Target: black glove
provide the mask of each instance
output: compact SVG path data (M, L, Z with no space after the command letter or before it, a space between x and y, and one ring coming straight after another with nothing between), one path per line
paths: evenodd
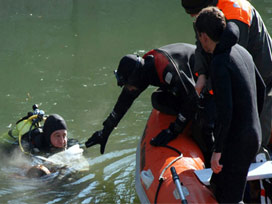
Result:
M157 136L150 141L150 144L154 146L164 146L169 142L174 139L178 136L178 134L182 132L186 126L187 122L186 118L180 113L179 113L175 122L170 124L169 128L167 129L162 130Z
M171 123L169 128L167 129L162 130L157 136L150 141L150 144L154 146L164 146L169 142L177 137L178 133L177 133L172 130L174 128L170 128L175 124L173 123Z
M104 154L105 147L109 136L111 132L112 131L107 131L104 127L104 129L97 131L88 139L89 140L85 142L85 145L87 148L97 144L100 144L100 153L103 154Z
M97 131L89 138L87 142L85 142L85 145L87 148L97 144L100 144L100 153L103 154L104 154L105 147L109 136L113 130L117 125L120 120L115 112L113 111L103 123L104 128L102 130L98 131Z

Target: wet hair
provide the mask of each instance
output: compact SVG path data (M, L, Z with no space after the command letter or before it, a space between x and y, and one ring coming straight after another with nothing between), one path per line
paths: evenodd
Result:
M226 27L226 20L224 15L223 12L216 7L209 7L205 8L198 14L194 23L194 25L198 33L206 33L213 41L217 42L219 41L222 34Z

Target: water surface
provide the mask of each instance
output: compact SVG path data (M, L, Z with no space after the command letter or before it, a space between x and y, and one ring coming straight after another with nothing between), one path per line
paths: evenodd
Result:
M37 103L47 114L58 113L66 119L69 130L69 136L83 142L95 131L102 128L102 123L111 111L121 90L117 85L112 71L118 66L120 58L126 54L133 53L143 54L153 48L176 42L195 43L194 34L192 27L192 18L186 14L180 5L180 0L86 0L0 0L0 9L0 65L1 69L0 80L0 132L4 132L20 118L30 111L33 104ZM104 156L99 154L99 146L85 150L85 155L90 165L90 170L60 182L48 183L35 180L20 179L12 176L16 173L20 172L20 168L16 167L2 157L0 171L0 199L1 203L89 203L138 203L135 187L135 151L151 110L150 95L155 87L150 87L137 100L115 130L111 133ZM268 0L251 0L252 4L256 6L263 17L269 31L272 32L272 2Z

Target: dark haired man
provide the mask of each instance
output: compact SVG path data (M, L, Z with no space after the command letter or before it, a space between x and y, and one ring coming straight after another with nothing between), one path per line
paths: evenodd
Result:
M93 145L100 144L100 152L103 154L109 136L113 130L128 110L136 98L150 85L158 87L160 89L152 94L152 99L153 107L165 113L178 115L175 122L170 124L169 128L158 134L151 142L152 145L157 146L165 145L171 140L175 138L185 127L187 123L192 117L196 109L198 100L198 95L195 89L195 84L191 69L194 64L194 57L195 47L196 46L184 43L177 43L164 46L160 48L149 51L142 57L135 55L125 55L120 61L118 68L115 72L117 80L119 86L123 87L122 91L111 113L103 123L103 129L94 133L85 144L88 148Z
M246 0L181 0L181 3L186 12L192 16L196 16L202 9L211 6L215 6L223 12L227 21L235 23L239 29L239 38L238 42L241 46L245 47L252 56L255 64L266 84L266 94L262 113L260 114L260 118L262 130L262 146L266 148L269 143L271 134L272 114L272 40L260 15L256 9ZM195 65L192 71L200 76L196 84L205 84L206 79L208 76L208 67L210 59L210 55L203 52L201 46L198 41L196 50Z
M224 14L217 7L209 7L202 10L197 17L195 21L195 27L200 42L205 52L212 54L211 65L209 70L216 107L216 113L217 117L215 127L215 147L211 162L211 166L213 173L210 183L217 200L221 203L238 203L243 201L243 195L245 187L248 169L251 163L254 159L261 145L261 130L258 112L256 80L262 83L262 78L259 76L252 58L248 51L241 46L237 44L239 33L238 27L232 22L226 23Z

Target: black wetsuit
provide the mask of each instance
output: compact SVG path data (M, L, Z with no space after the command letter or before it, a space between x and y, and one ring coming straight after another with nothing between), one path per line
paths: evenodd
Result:
M30 133L28 132L24 135L22 137L23 144L25 152L26 151L35 154L47 154L51 155L53 154L64 150L64 148L56 148L51 145L51 142L49 145L47 142L46 137L43 132L42 128L34 128ZM67 148L68 148L76 144L78 144L78 142L77 140L72 138L68 138L67 144Z
M36 128L34 129L22 136L22 141L23 147L26 152L29 152L35 154L43 154L48 153L52 154L64 150L61 148L53 148L52 145L49 145L46 140L46 137L44 136L42 128Z
M217 174L213 174L211 180L211 187L214 189L217 200L221 203L237 203L243 200L243 194L245 186L248 169L256 154L261 144L261 130L258 112L257 100L256 80L263 80L257 75L255 79L256 67L250 54L242 47L236 43L238 27L229 23L214 51L210 69L212 84L216 105L217 119L215 127L215 152L222 152L220 162L223 166L222 171Z
M128 84L135 86L137 90L130 91L124 87L117 101L111 114L115 117L115 122L114 126L116 126L138 96L150 85L152 85L160 88L167 97L163 99L168 101L164 105L171 104L173 110L166 110L166 112L175 113L182 112L185 117L191 117L192 113L192 108L196 102L197 95L194 86L195 84L191 70L194 64L194 58L195 46L190 44L182 43L175 43L177 44L172 44L150 51L143 56L145 60L144 66L137 68L128 79Z
M262 129L262 144L265 148L269 142L270 137L271 133L272 115L272 46L272 41L268 31L260 15L256 9L246 0L241 0L237 5L237 1L225 0L214 0L213 5L218 7L225 15L228 22L233 22L238 26L239 30L239 39L238 43L242 46L246 48L252 56L255 64L265 82L266 86L266 95L263 107L263 111L260 117ZM208 68L210 61L211 56L205 53L202 48L199 41L197 41L197 45L195 61L195 65L193 69L194 72L199 74L204 74L209 77L209 73ZM240 10L241 11L235 14L236 10ZM247 23L246 18L249 18ZM207 89L210 89L209 84ZM233 4L233 6L229 5Z

